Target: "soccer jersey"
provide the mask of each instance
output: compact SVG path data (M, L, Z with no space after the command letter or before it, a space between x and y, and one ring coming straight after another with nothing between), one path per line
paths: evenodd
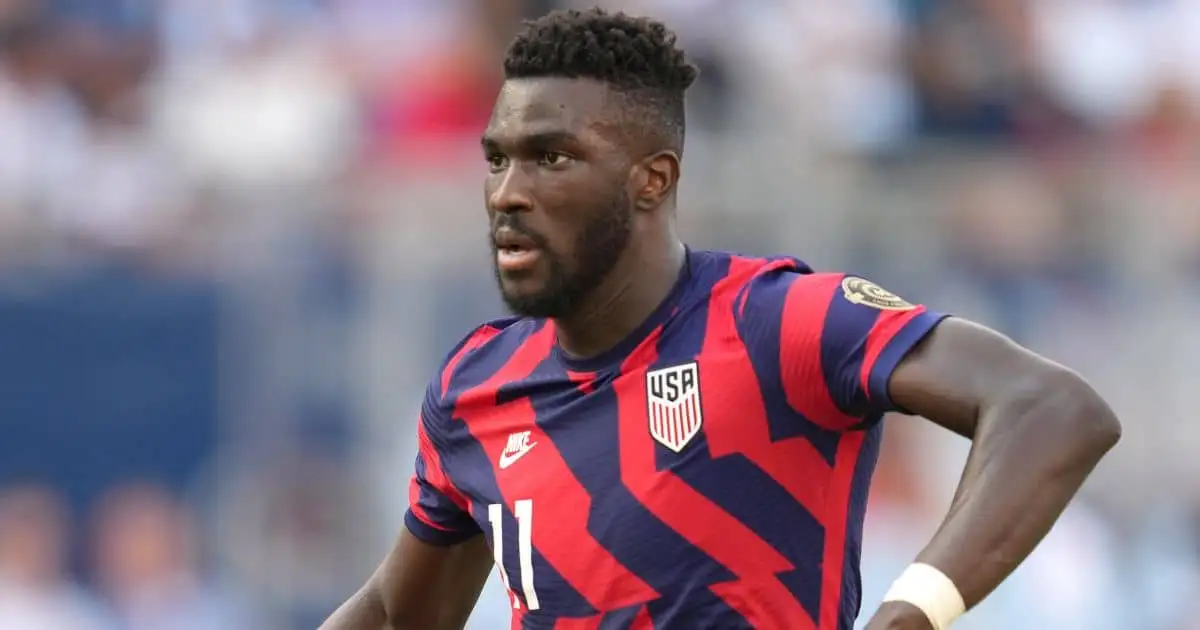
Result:
M898 363L943 318L858 277L812 271L798 260L749 258L718 252L691 251L674 290L644 323L610 351L582 360L560 350L553 321L515 317L483 324L460 342L429 386L419 422L419 448L406 523L414 536L433 544L453 544L481 534L487 537L512 602L514 628L637 630L755 629L762 630L850 630L860 605L859 557L868 485L879 451L882 414L895 409L887 384Z

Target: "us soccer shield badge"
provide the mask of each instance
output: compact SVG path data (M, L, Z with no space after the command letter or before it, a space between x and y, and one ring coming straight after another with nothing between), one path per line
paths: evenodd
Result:
M677 453L682 451L698 433L703 424L698 367L696 361L685 364L649 371L646 376L649 433L657 442Z

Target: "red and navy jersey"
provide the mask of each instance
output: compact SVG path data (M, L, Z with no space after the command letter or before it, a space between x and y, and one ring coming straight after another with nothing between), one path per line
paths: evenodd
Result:
M453 544L483 533L487 536L513 605L513 629L677 630L754 628L761 630L850 630L860 604L859 558L868 485L880 449L880 415L896 408L888 396L888 378L901 360L943 318L856 277L814 272L794 258L754 259L723 253L691 251L679 282L658 310L623 342L600 356L578 360L559 350L553 321L523 318L499 320L477 328L458 345L428 389L419 424L419 449L405 524L416 537L433 544Z

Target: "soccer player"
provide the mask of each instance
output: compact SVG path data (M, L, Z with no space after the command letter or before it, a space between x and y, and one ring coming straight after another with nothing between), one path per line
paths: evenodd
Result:
M507 51L504 83L481 144L488 167L485 196L496 275L503 298L516 316L483 324L465 336L431 379L419 418L419 449L404 532L372 578L324 624L323 630L433 630L462 628L494 563L509 590L514 628L674 630L722 629L845 630L852 628L860 606L860 544L868 485L880 446L882 415L891 411L917 414L974 441L971 454L946 521L874 613L869 629L941 630L988 594L1031 552L1121 432L1111 408L1077 374L1022 348L990 329L917 306L859 276L814 272L794 257L756 258L687 248L676 235L675 202L684 138L684 93L697 75L662 23L594 10L553 13L528 24Z

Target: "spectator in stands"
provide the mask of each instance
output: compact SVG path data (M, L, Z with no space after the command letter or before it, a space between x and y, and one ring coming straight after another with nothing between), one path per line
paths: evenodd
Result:
M11 630L112 630L100 608L67 574L68 523L66 509L60 498L47 488L32 485L12 488L0 492L0 627Z
M195 537L195 524L187 510L173 497L153 485L132 484L114 489L101 500L95 515L94 546L95 572L100 589L111 603L117 619L117 630L249 630L255 626L244 619L231 599L208 585L197 563L197 541Z

